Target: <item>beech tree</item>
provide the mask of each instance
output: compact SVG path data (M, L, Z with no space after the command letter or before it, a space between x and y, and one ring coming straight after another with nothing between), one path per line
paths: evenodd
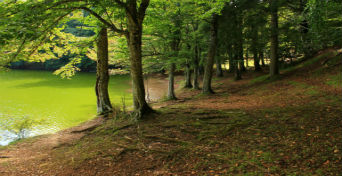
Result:
M100 29L98 36L97 43L96 41L97 47L97 63L96 82L95 89L97 100L97 113L99 114L103 114L105 115L112 112L112 107L108 92L109 75L108 68L108 40L107 27L103 25Z

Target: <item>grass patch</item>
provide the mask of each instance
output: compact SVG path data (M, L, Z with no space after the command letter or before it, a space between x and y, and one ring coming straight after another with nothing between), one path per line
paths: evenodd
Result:
M333 86L339 88L337 87L341 88L342 86L342 74L340 73L336 74L338 75L333 75L329 77L328 81L326 81L326 84Z
M250 85L258 83L265 82L268 80L269 80L270 76L269 78L269 75L263 75L258 77L257 77L251 80L250 81L249 83Z
M317 62L322 59L322 58L331 56L331 55L335 53L328 52L326 53L313 58L306 60L305 60L302 62L295 66L283 69L280 71L287 72L291 72L300 68L306 67L311 65Z
M287 82L291 85L293 85L295 88L305 90L304 94L306 95L313 96L318 95L320 92L313 86L306 84L302 82L292 81ZM293 88L291 91L295 91Z

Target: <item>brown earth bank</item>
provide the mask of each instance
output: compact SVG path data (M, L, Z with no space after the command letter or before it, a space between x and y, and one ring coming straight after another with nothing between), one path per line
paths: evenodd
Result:
M76 127L53 134L26 139L0 149L0 175L59 175L100 175L233 175L340 175L342 171L342 105L342 86L341 63L342 57L334 50L328 50L293 67L284 69L278 79L271 80L267 77L266 68L260 73L248 72L243 74L243 81L233 81L232 75L227 74L222 78L214 78L213 87L215 94L211 95L202 95L200 90L184 89L178 89L177 94L178 100L161 102L153 104L158 113L149 115L147 120L136 121L121 112L117 112L109 120L104 120L100 117Z

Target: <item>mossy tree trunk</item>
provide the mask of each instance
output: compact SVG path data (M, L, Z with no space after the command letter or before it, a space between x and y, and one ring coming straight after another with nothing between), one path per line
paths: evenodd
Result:
M210 42L208 56L206 62L204 75L203 80L203 86L202 93L206 94L210 94L214 93L211 86L212 77L213 65L216 53L217 41L218 23L218 15L216 14L212 14L211 24L210 31Z
M131 74L133 86L132 85L134 107L135 111L135 116L138 118L143 118L145 114L153 112L152 108L148 105L145 99L145 92L143 75L142 66L142 54L141 50L142 42L142 29L143 29L142 25L145 14L146 9L149 4L149 0L143 0L140 5L139 9L137 9L137 4L136 0L127 0L126 3L127 29L127 33L125 33L129 50L130 51L129 55L131 66Z
M97 44L97 63L96 82L95 89L97 100L97 113L102 115L106 115L112 112L113 111L108 92L109 75L108 68L108 41L107 28L102 26L98 35Z

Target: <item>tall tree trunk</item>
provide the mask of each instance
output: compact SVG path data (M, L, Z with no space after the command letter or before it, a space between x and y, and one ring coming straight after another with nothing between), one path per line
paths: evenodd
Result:
M255 71L261 71L260 62L258 55L258 29L255 25L254 23L252 26L252 49L254 61L254 67Z
M180 48L179 47L181 39L181 34L182 18L181 18L179 13L177 13L177 14L171 17L171 23L174 27L171 29L169 29L170 35L171 33L172 40L170 41L170 45L172 53L172 57L176 58L178 56ZM170 65L169 76L168 98L169 100L173 100L177 99L174 92L174 74L176 65L173 61Z
M305 19L301 21L300 26L301 39L302 43L302 48L304 53L304 57L307 58L311 56L312 56L311 45L308 39L309 25L307 20ZM306 4L307 3L303 1L305 0L300 0L300 5L299 9L300 13L304 13L304 16L308 15L307 14L307 10L305 10Z
M271 54L270 73L270 77L274 77L278 75L279 75L279 68L278 49L278 9L276 0L272 0L270 5L271 11L271 48L270 46Z
M105 27L101 27L98 37L97 42L97 64L96 81L95 90L97 98L97 113L102 115L106 115L112 112L113 111L108 92L109 75L108 68L108 43L107 28Z
M249 55L248 48L246 48L246 66L248 70L249 64Z
M243 50L243 28L242 13L240 10L239 13L237 17L238 26L237 24L238 32L238 42L237 47L238 51L238 55L239 63L238 61L240 71L241 71L245 72L246 70L244 63Z
M239 58L239 54L238 52L240 51L235 51L235 57L234 55L235 61L234 59L234 64L235 78L233 79L237 80L241 80L242 79L241 74L241 63Z
M234 57L233 48L230 44L227 52L228 52L229 61L228 59L229 63L229 71L230 73L234 73L236 71L233 69L237 68L233 65L235 64L234 61Z
M192 88L191 77L191 71L190 64L188 62L188 60L185 66L185 84L184 88Z
M127 16L127 31L126 36L128 47L130 52L129 55L131 66L132 88L135 113L136 118L143 118L143 115L148 113L153 112L152 108L148 105L145 99L145 92L143 76L142 65L142 55L141 51L142 39L142 23L144 18L145 12L141 10L141 4L138 12L137 10L137 5L135 0L130 0L126 2L127 6L126 14ZM143 1L141 2L147 4L146 9L149 1Z
M190 66L190 62L187 58L186 60L185 69L185 84L184 88L191 88L193 87L191 81L191 74L192 74ZM192 45L188 44L187 45L188 50L191 50L191 46Z
M199 86L198 78L199 76L199 61L200 55L199 48L197 42L195 43L194 54L194 71L193 84L193 88L196 89L200 89Z
M216 53L217 40L218 24L218 15L216 14L212 14L211 26L210 33L211 34L210 39L210 43L208 55L206 62L204 75L203 80L203 86L202 93L207 94L209 94L214 93L211 87L212 75L213 65Z
M171 63L170 65L169 74L169 79L168 90L167 99L170 100L175 100L177 99L174 92L174 76L175 66L176 68L175 63Z
M223 77L223 72L222 67L221 60L217 54L216 61L216 76L219 77Z

